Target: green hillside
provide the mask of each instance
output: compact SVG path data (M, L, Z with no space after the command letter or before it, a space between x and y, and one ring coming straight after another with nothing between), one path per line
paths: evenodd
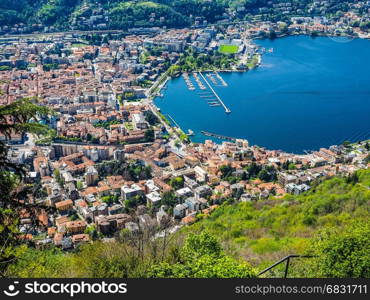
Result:
M332 178L318 185L304 195L294 196L290 195L282 199L272 199L253 203L225 204L220 207L210 217L198 216L201 220L183 231L184 236L190 232L202 232L207 231L218 237L223 247L229 254L250 262L260 270L274 262L290 254L301 254L318 255L317 250L312 245L316 245L318 237L329 229L331 236L345 236L346 232L357 231L353 229L354 223L368 224L370 213L370 170L360 170L356 175L349 178ZM369 226L359 227L368 232L367 252L368 262L370 261ZM297 274L303 276L308 274Z
M190 25L190 21L189 16L200 16L209 22L213 22L220 18L225 11L227 5L221 1L191 0L180 0L172 1L160 0L154 1L98 0L19 0L15 2L8 0L0 0L0 26L5 25L9 26L22 23L28 25L39 23L45 26L54 26L61 29L68 29L71 24L78 28L84 29L84 27L78 20L88 20L89 18L102 17L100 23L107 23L108 28L115 29L124 29L139 26L164 26L177 27Z
M370 180L370 170L362 170L347 178L333 178L318 184L305 194L298 196L288 196L283 199L273 199L249 203L223 204L208 217L200 215L198 222L165 239L153 240L150 235L130 236L124 229L114 241L106 243L96 241L91 244L87 244L72 253L65 253L55 248L40 250L30 249L20 249L20 259L10 267L9 275L16 277L254 277L267 266L289 254L308 254L316 257L311 259L298 259L293 262L289 272L289 277L370 277L370 226L369 222ZM265 275L269 277L282 276L282 266ZM134 245L143 245L138 248Z
M14 1L9 0L0 0L0 26L11 26L15 24L22 24L28 26L39 24L46 26L53 26L58 30L75 29L89 29L94 25L103 24L110 29L125 29L137 26L151 27L156 26L179 27L190 25L195 21L212 23L222 20L249 20L256 15L258 19L289 22L291 16L302 15L310 16L319 15L331 16L340 11L346 11L349 7L350 0L339 0L329 4L325 9L314 10L310 8L312 1L306 0L302 1L294 0L287 1L283 0L274 1L274 3L291 3L291 13L284 13L273 8L271 1L265 0L172 0L137 0L133 1L125 0L21 0Z

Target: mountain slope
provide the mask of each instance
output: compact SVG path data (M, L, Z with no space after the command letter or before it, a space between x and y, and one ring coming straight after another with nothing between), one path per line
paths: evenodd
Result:
M313 5L311 0L280 0L272 2L267 0L156 0L149 1L143 0L40 0L19 0L15 1L7 0L0 0L0 26L11 26L15 24L24 24L28 26L35 24L40 24L44 26L52 26L60 30L75 29L83 29L100 28L96 25L105 25L101 28L120 29L125 29L137 26L151 27L156 26L179 27L194 24L195 21L213 23L222 19L245 20L256 15L261 15L259 19L264 19L289 21L291 16L302 15L308 16L333 15L340 11L347 11L352 0L342 0L332 1L323 7ZM282 11L281 7L287 7L287 11ZM272 5L281 5L277 7Z
M345 178L332 178L319 184L307 193L297 196L290 195L282 199L275 199L263 201L258 201L254 203L224 204L208 217L200 216L200 221L184 229L182 234L186 235L190 232L200 232L207 231L218 237L224 248L229 254L240 257L261 269L289 254L313 254L312 246L321 231L339 229L339 235L356 222L368 223L370 214L370 170L360 170L353 177Z

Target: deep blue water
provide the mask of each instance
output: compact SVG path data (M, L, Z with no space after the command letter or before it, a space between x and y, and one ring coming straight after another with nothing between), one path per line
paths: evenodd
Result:
M266 48L273 48L275 52L264 54L260 68L244 73L220 73L229 87L216 86L206 77L225 103L231 110L232 114L226 114L222 107L210 107L205 99L199 96L200 89L189 91L182 77L171 80L163 91L164 97L155 99L156 105L161 108L162 113L171 115L184 131L191 129L197 134L191 139L195 142L201 142L209 138L202 135L200 131L204 130L228 136L248 139L250 143L273 149L280 149L290 152L301 153L305 150L314 150L335 144L339 144L346 140L356 141L370 138L370 41L358 39L347 42L340 42L322 37L313 39L306 36L297 36L256 42ZM191 78L196 87L195 79Z

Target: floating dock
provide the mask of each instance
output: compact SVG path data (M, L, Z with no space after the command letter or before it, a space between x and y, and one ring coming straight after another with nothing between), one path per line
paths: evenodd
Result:
M216 74L207 74L206 76L210 79L215 86L219 85L218 84L217 81L214 76Z
M183 77L189 90L195 90L195 88L189 77L189 76L186 72L185 74L184 72Z
M215 96L219 102L224 108L226 113L231 113L231 111L224 103L215 91L207 80L200 71L199 73L200 75L208 86Z
M194 72L193 75L195 79L195 81L196 81L198 85L201 90L205 90L206 88L199 78L197 73Z
M216 76L219 80L223 86L227 87L228 85L224 80L219 74L219 73L215 71L216 72L214 72Z

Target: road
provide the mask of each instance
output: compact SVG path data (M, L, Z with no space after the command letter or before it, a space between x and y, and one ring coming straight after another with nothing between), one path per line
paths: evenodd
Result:
M41 37L54 36L62 36L70 34L77 34L81 35L92 34L110 34L108 33L115 34L124 34L129 33L122 30L92 30L88 31L76 30L75 31L57 32L38 33L18 34L14 34L4 35L0 36L0 40L3 39L16 38L20 39L25 38L37 37L37 36Z

